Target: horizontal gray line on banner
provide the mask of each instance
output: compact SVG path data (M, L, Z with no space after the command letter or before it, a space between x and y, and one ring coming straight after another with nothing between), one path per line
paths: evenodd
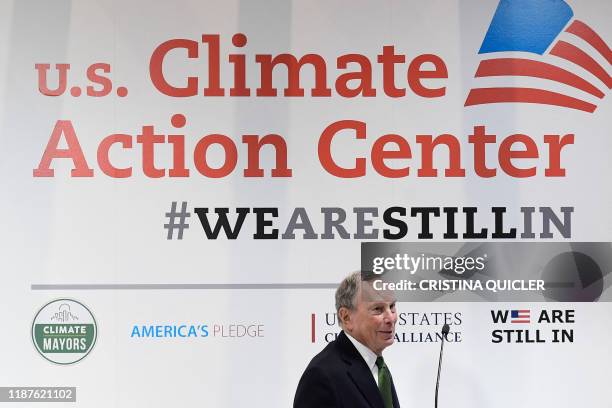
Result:
M31 284L31 290L203 290L221 290L244 289L256 290L263 289L337 289L338 283L264 283L260 284L238 283L236 284Z

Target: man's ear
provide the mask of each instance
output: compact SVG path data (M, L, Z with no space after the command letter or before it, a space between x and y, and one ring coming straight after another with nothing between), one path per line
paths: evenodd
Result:
M341 307L338 312L338 318L341 323L342 323L342 327L347 330L351 330L352 328L351 314L349 309L345 307Z

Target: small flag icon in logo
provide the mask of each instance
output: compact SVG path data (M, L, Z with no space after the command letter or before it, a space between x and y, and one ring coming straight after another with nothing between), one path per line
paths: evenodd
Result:
M530 310L526 309L527 310L511 310L511 323L530 323Z

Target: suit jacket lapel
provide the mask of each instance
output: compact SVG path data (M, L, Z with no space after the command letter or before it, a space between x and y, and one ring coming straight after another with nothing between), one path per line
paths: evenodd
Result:
M384 408L384 402L371 372L360 354L342 330L337 339L338 346L342 354L343 359L347 364L347 373L368 402L374 408Z
M395 408L399 408L400 407L398 398L396 392L392 376L391 377L392 393L393 401L393 405Z

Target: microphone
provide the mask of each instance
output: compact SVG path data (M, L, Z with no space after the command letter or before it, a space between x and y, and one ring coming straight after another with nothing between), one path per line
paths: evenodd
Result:
M438 394L440 378L442 358L443 352L444 341L447 337L448 334L450 330L450 326L448 324L444 324L441 332L442 334L442 339L440 352L439 359L439 363L437 377L435 392L435 408L439 407L438 406Z

